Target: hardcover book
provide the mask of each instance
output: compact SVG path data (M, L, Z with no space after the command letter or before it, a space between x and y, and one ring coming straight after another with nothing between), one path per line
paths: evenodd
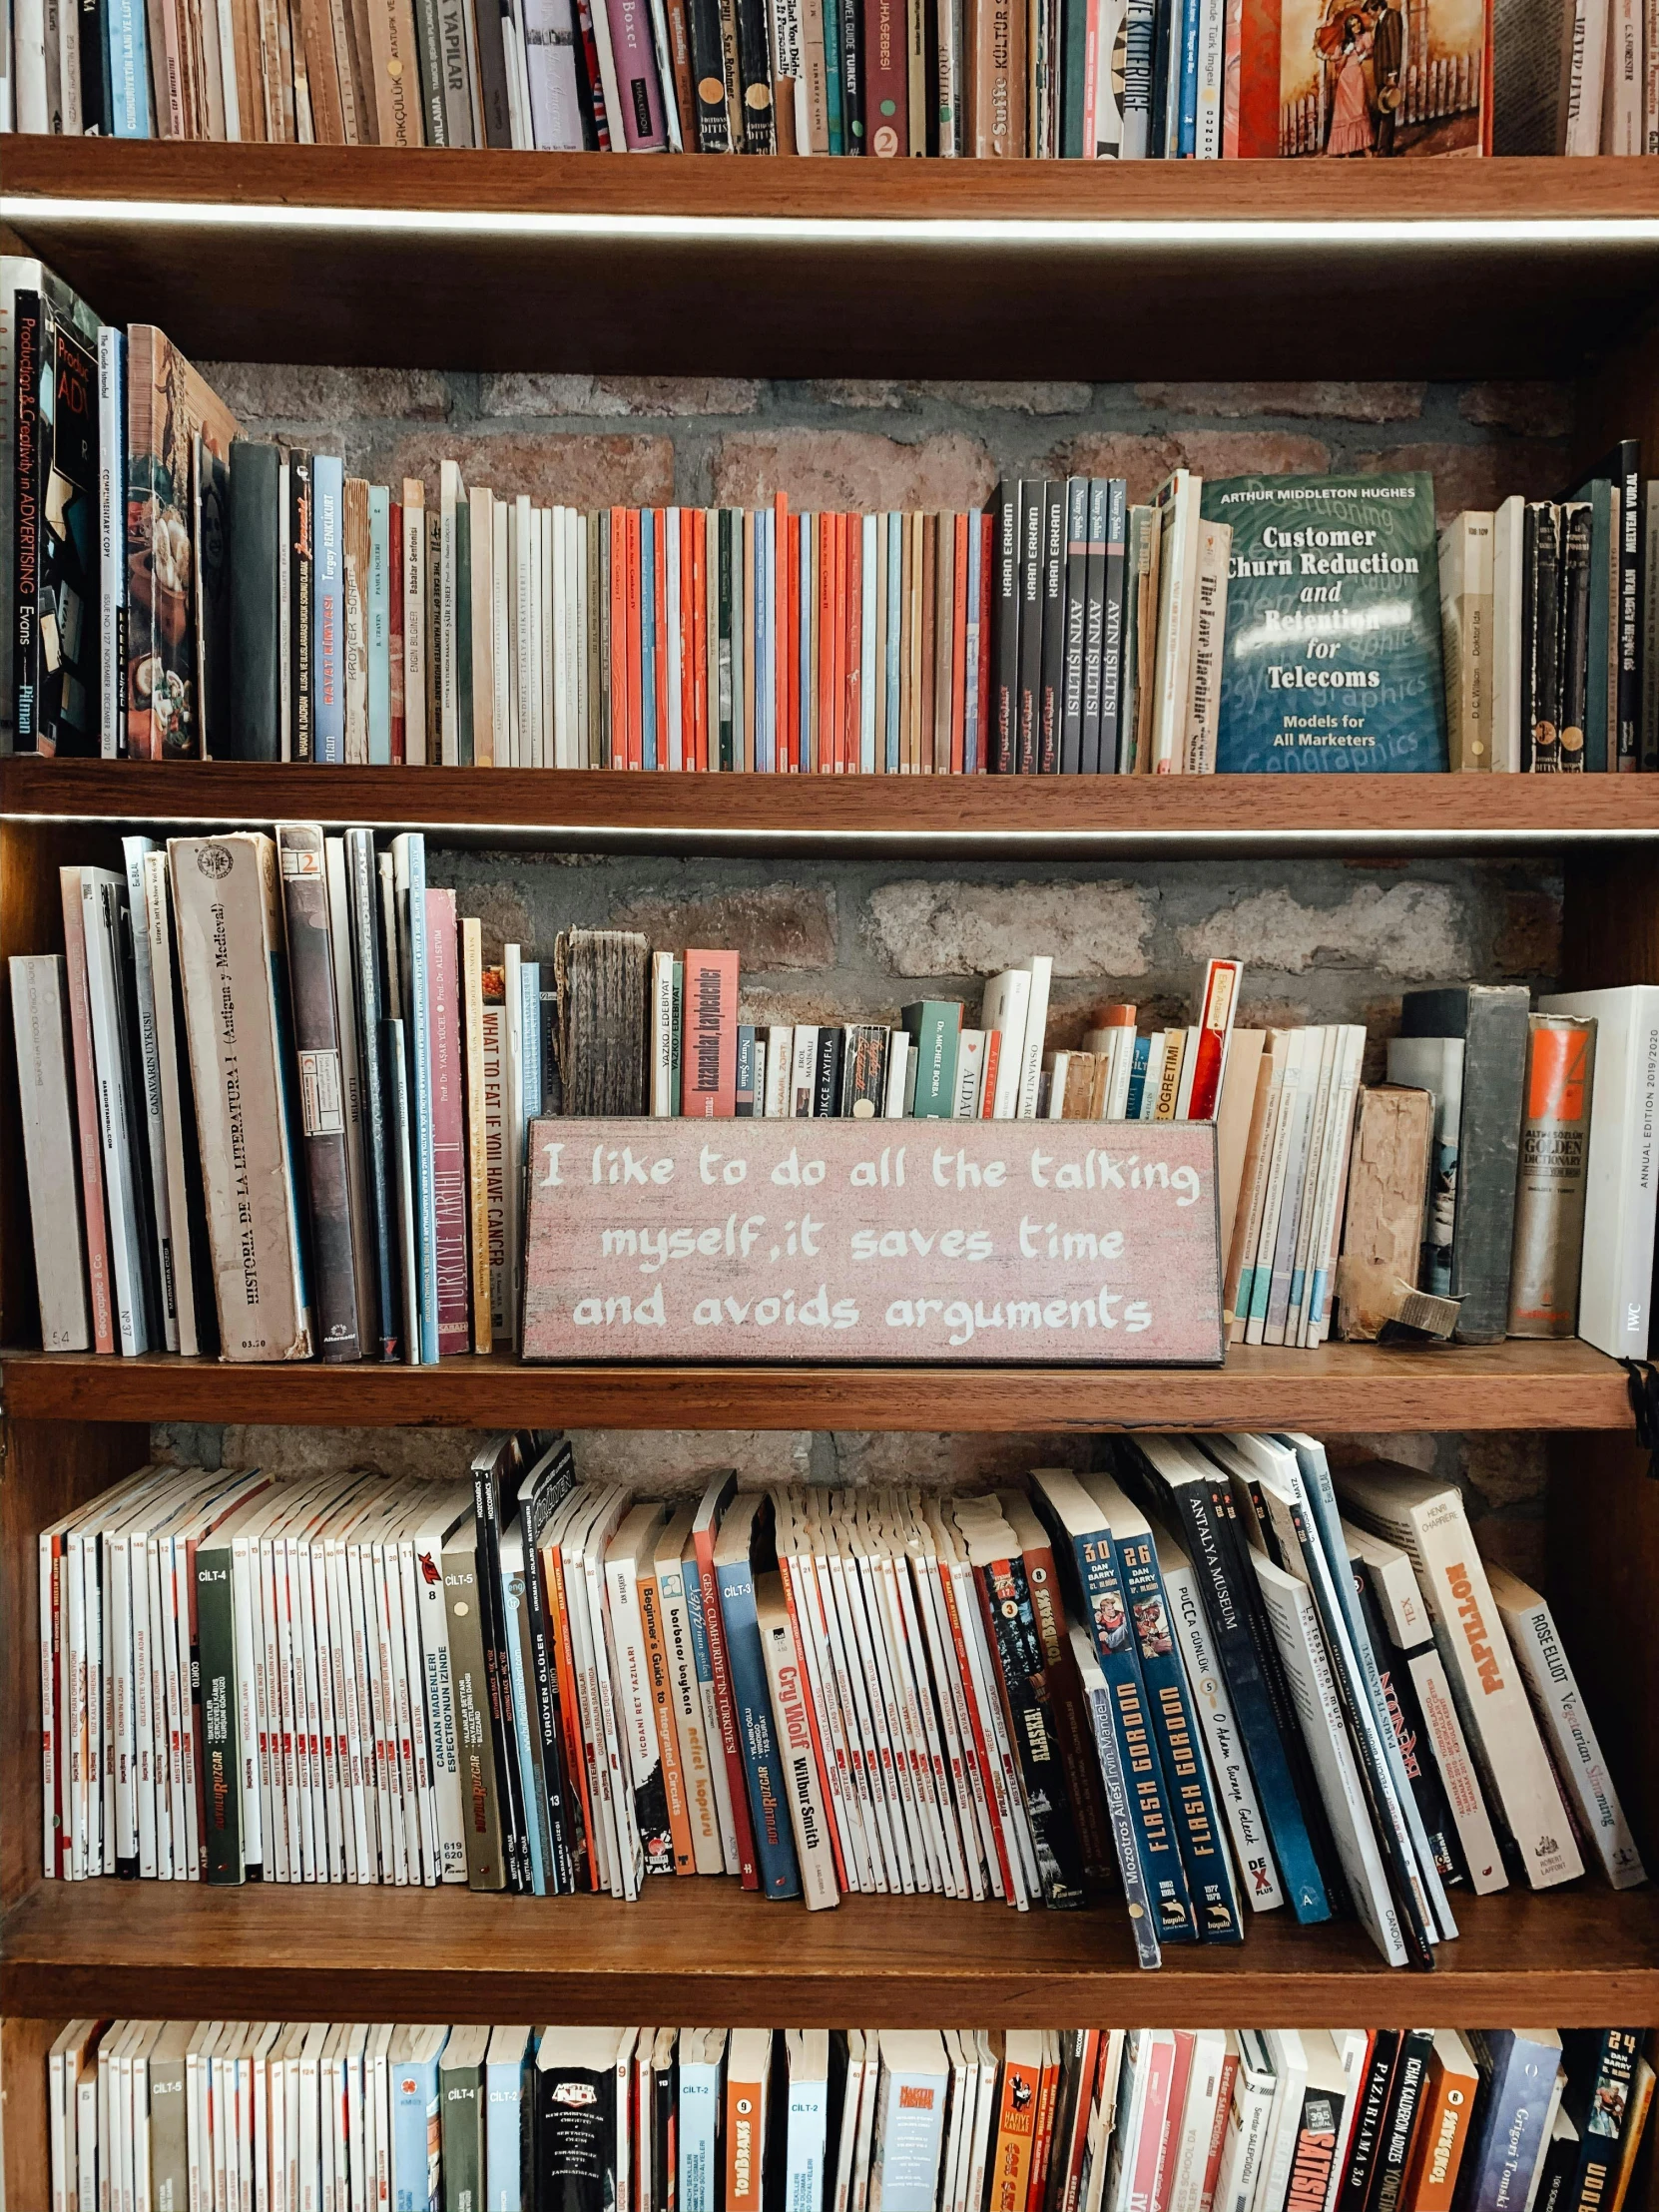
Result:
M1446 769L1447 754L1432 478L1421 473L1392 476L1253 476L1204 482L1202 516L1233 526L1216 767L1223 772L1432 772Z

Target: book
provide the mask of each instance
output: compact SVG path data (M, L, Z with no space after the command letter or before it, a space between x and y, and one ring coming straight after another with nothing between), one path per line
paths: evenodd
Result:
M1525 1097L1517 1178L1508 1335L1521 1338L1567 1337L1575 1334L1583 1238L1596 1029L1593 1018L1530 1015Z
M1434 771L1447 767L1432 480L1421 474L1371 478L1250 476L1206 481L1201 504L1206 521L1230 523L1234 532L1215 764L1222 771ZM1367 608L1395 599L1407 610L1405 619L1382 631L1368 615ZM1262 632L1283 645L1277 657L1244 652L1241 641ZM1311 641L1322 647L1318 661L1308 658ZM1308 589L1327 596L1308 603Z
M85 1231L77 1153L78 1137L72 1081L67 977L63 955L13 955L10 960L13 1024L42 1346L47 1351L92 1350L92 1306L87 1274Z

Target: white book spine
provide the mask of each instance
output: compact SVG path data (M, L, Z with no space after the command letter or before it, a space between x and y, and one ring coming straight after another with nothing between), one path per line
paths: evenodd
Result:
M1505 1578L1495 1593L1535 1711L1582 1832L1587 1835L1614 1890L1630 1889L1646 1881L1646 1873L1547 1602Z
M1613 1358L1646 1358L1655 1235L1656 1162L1653 1133L1659 1110L1659 984L1553 995L1539 999L1539 1012L1593 1017L1597 1021L1579 1297L1578 1336Z
M793 1064L794 1036L793 1026L775 1025L768 1029L764 1097L764 1118L788 1118Z
M1036 1118L1052 974L1052 957L1034 954L1027 963L1029 982L1027 987L1022 1051L1020 1060L1018 1118L1029 1120Z
M15 956L10 961L14 1031L31 1224L43 1347L46 1351L88 1351L93 1344L76 1157L78 1134L71 1082L65 961L61 955Z
M1018 1117L1023 1076L1026 1023L1031 983L1028 970L1009 970L987 984L980 1023L988 1035L994 1031L1001 1036L990 1119L1008 1120Z
M651 1047L650 1109L653 1118L668 1118L674 1116L676 1105L672 1092L673 1061L674 959L672 952L657 951L652 954Z
M120 961L116 879L91 868L81 869L81 896L87 960L88 998L95 1067L98 1116L107 1198L112 1278L122 1353L129 1357L149 1350L134 1177L136 1166L129 1151L126 1089L119 1040Z
M826 1806L821 1789L808 1714L805 1666L786 1612L762 1621L761 1641L785 1765L786 1793L800 1871L803 1898L809 1912L835 1907L839 1900Z

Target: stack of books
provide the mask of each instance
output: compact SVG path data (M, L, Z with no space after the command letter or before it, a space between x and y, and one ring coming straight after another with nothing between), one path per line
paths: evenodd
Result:
M1479 1561L1456 1488L1385 1464L1337 1467L1309 1436L1160 1437L1112 1448L1107 1473L1036 1470L1025 1488L939 1498L908 1491L740 1490L729 1473L683 1504L579 1479L568 1441L530 1432L492 1438L453 1484L149 1466L39 1536L45 1875L367 1884L637 1898L652 1877L731 1876L769 1898L832 1909L844 1893L936 1896L1069 1911L1117 1891L1144 1966L1168 1943L1241 1940L1250 1915L1284 1910L1307 1925L1354 1913L1389 1964L1423 1964L1457 1933L1456 1900L1520 1884L1551 1889L1593 1868L1617 1889L1646 1879L1548 1605L1518 1579Z
M224 2181L230 2200L264 2207L351 2202L472 2212L845 2212L872 2205L933 2212L1126 2212L1147 2201L1303 2212L1377 2200L1420 2212L1534 2203L1551 2212L1622 2212L1648 2116L1655 2077L1633 2029L775 2029L75 2020L65 2026L46 2061L54 2204L125 2199L159 2205L195 2203L195 2176Z

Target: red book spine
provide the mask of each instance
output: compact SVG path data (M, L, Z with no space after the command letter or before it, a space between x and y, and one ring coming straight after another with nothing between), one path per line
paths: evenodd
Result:
M773 768L775 773L786 773L790 770L788 716L790 659L787 593L789 518L786 494L778 493L775 498L770 576L774 650L775 654Z
M1208 1121L1215 1117L1242 976L1242 963L1234 960L1212 960L1208 963L1198 1026L1196 1067L1187 1116L1190 1121Z
M696 635L696 516L693 510L681 508L678 520L680 539L681 645L679 678L681 694L682 766L685 771L695 771L698 765L697 736Z
M977 520L981 538L979 628L978 637L979 663L975 680L978 686L979 718L978 773L987 773L989 768L992 633L991 625L992 577L994 553L994 517L987 512Z
M964 759L967 606L966 601L968 574L967 551L970 517L958 513L953 519L954 546L951 729L951 770L955 775L963 773Z
M996 1080L1000 1056L1002 1034L1000 1030L992 1029L986 1032L981 1080L981 1110L979 1118L992 1119Z
M789 663L787 681L789 765L792 772L801 773L803 769L802 718L800 602L801 554L801 516L790 516L788 522L785 588Z
M428 889L425 894L428 949L427 987L430 1046L439 1357L470 1350L467 1214L467 1143L461 1077L460 1040L461 1019L455 893L447 889Z
M91 1037L80 868L63 868L60 873L66 952L66 970L72 1039L88 1272L96 1353L112 1354L116 1351L111 1296L110 1265L96 1084Z
M816 1702L809 1694L804 1700L815 1762L818 1770L822 1805L829 1814L831 1803L830 1778L833 1752L826 1752ZM800 1680L806 1685L810 1679L794 1581L794 1560L782 1556L779 1561L783 1588L794 1641ZM843 1892L848 1886L837 1824L830 1813L827 1821L837 1884ZM802 1604L811 1607L814 1599L804 1586Z
M696 747L696 768L706 773L709 766L708 731L707 544L707 515L701 508L694 514L694 582L693 591L694 679Z
M1239 79L1237 145L1226 149L1240 158L1278 158L1280 151L1281 41L1281 0L1242 0L1238 28ZM1228 26L1229 44L1232 36L1231 20Z
M664 509L654 509L651 517L654 545L654 585L655 671L654 688L657 728L656 759L658 769L669 767L668 722L668 662L666 594L667 590L666 557L667 523Z
M845 631L847 642L847 675L845 685L848 771L856 772L861 764L862 672L862 609L863 603L862 548L863 539L862 518L856 515L845 518L846 560Z
M753 1827L749 1807L747 1774L738 1733L714 1553L715 1530L711 1527L694 1532L694 1546L701 1587L714 1690L721 1733L721 1751L726 1763L735 1835L738 1847L741 1887L751 1891L760 1887Z
M618 771L627 768L627 615L625 582L627 571L627 519L625 510L614 506L610 511L609 603L610 607L610 767Z
M626 765L631 770L643 769L642 630L642 587L641 510L627 509L626 516L625 595L626 618L625 677L627 712L627 742Z
M908 153L908 90L906 68L906 12L900 0L864 0L863 11L866 128L869 153L878 158L905 157Z
M388 520L388 651L389 739L390 761L394 766L405 763L403 543L403 510L400 502L390 502Z
M685 960L682 1066L682 1114L689 1118L731 1118L735 1116L739 955L735 951L687 950Z
M1177 2030L1175 2034L1175 2050L1156 2176L1149 2212L1167 2212L1174 2180L1174 2167L1196 2038L1194 2032Z

